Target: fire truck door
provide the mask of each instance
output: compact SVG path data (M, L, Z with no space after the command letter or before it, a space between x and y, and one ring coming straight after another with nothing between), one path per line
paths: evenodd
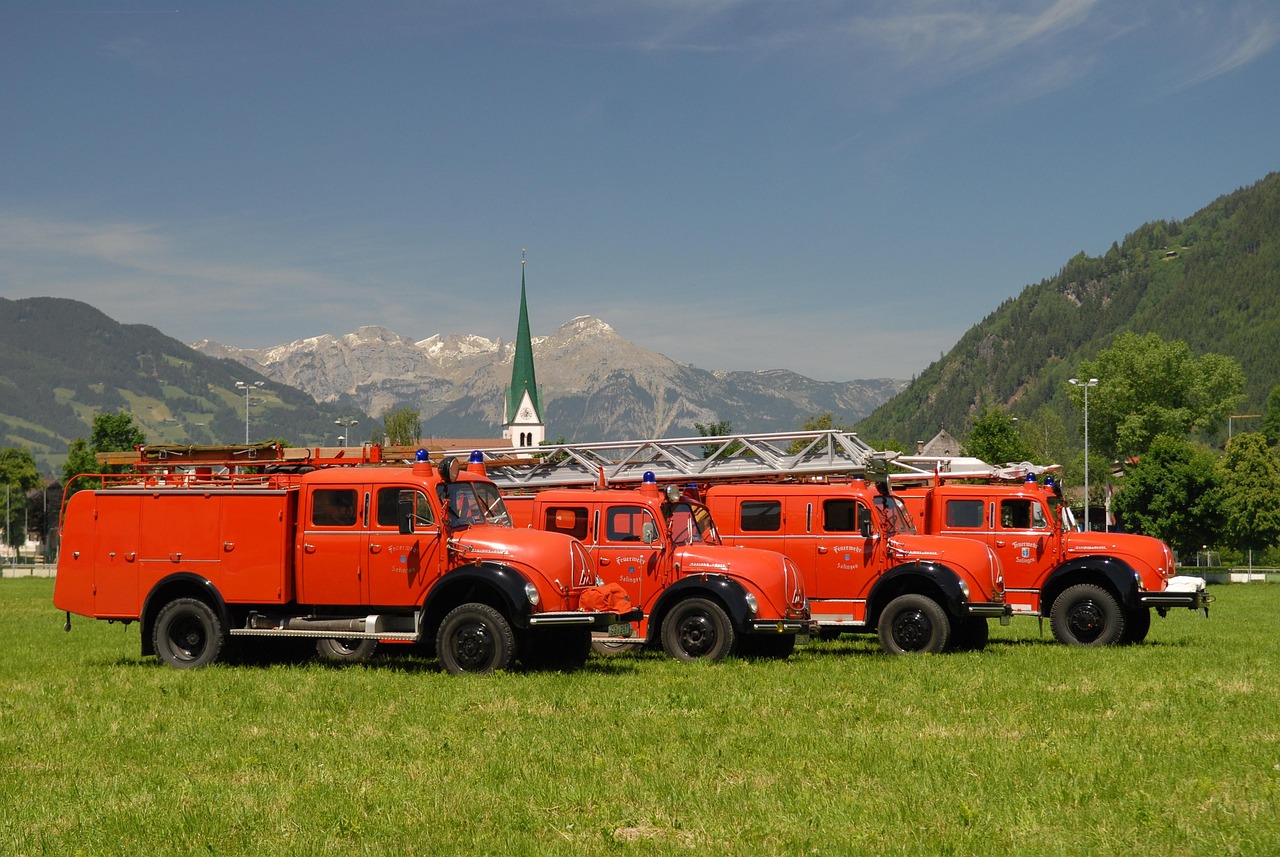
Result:
M811 601L814 618L823 621L861 621L865 614L866 590L873 576L867 569L875 564L874 541L861 536L859 522L870 517L870 509L854 498L825 498L811 514L810 530L816 553L813 566L815 579L811 589Z
M368 488L344 486L311 488L306 500L306 508L298 562L298 598L301 603L316 605L359 605L368 603L366 547L369 535L361 515L368 510L362 507L362 500L368 492Z
M664 546L662 524L642 505L612 504L603 506L594 537L594 545L590 543L600 577L606 582L617 582L626 589L634 605L642 606L647 615L649 611L649 603L658 593L664 581L667 563L660 562ZM645 542L646 535L652 538L656 533L656 541Z
M993 504L996 508L992 529L991 545L997 554L1004 570L1007 596L1016 613L1039 609L1040 570L1053 566L1052 558L1045 556L1046 551L1054 551L1056 544L1044 509L1035 498L1004 498Z
M372 604L387 606L409 606L422 604L428 588L440 574L441 526L425 493L410 486L378 487L374 500L373 524L368 533L368 572L370 600ZM402 491L414 496L414 532L408 536L399 534L398 508Z

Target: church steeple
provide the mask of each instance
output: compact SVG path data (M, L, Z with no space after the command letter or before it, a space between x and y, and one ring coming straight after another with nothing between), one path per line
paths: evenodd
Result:
M542 417L542 409L535 374L530 329L528 320L525 275L525 262L522 251L520 307L511 382L504 405L504 435L517 447L537 447L545 438L545 427Z

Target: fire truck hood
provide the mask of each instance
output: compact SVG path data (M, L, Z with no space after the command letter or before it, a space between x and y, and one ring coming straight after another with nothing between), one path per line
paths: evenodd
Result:
M563 563L570 557L572 538L563 534L493 525L474 525L460 532L450 540L451 547L467 558L475 560L489 559L537 565L543 556L554 555Z
M984 542L956 536L923 536L909 533L892 536L892 542L901 557L925 562L942 562L957 571L965 570L979 581L993 582L999 574L998 561Z
M781 555L773 551L752 548L730 547L718 545L693 544L677 548L676 558L685 574L718 573L734 576L750 576L755 577L772 572L779 575L783 574L784 559Z

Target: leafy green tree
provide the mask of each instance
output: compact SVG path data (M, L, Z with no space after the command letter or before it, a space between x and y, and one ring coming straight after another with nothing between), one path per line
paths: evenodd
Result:
M100 413L94 417L89 441L79 437L69 444L67 458L63 466L63 480L68 486L68 496L84 487L83 480L73 479L79 474L120 472L128 468L120 466L103 466L98 463L96 454L102 452L119 452L130 451L146 443L146 436L133 422L132 416L126 412Z
M1068 442L1068 434L1061 414L1046 405L1042 405L1032 417L1021 419L1018 424L1020 436L1027 451L1027 460L1043 465L1056 464L1065 464L1072 455L1072 450Z
M1100 383L1089 392L1089 426L1090 442L1111 459L1143 454L1154 438L1161 434L1177 437L1209 432L1222 424L1243 399L1244 375L1237 360L1231 357L1207 353L1197 359L1183 340L1166 341L1154 333L1143 335L1121 333L1112 348L1102 351L1095 360L1081 361L1081 378L1097 378ZM1084 388L1070 385L1067 392L1074 404L1083 408Z
M1206 544L1215 544L1219 539L1223 523L1220 480L1214 455L1206 448L1176 436L1157 435L1141 458L1128 470L1122 486L1113 499L1114 509L1129 529L1162 539L1182 556L1189 556Z
M1263 415L1262 430L1266 438L1267 443L1272 446L1280 444L1280 385L1276 385L1271 391L1267 399L1266 408Z
M418 442L422 434L420 415L420 411L406 407L402 407L388 412L383 415L384 430L386 441L389 445L411 445Z
M39 485L40 479L36 463L30 452L24 448L0 448L0 490L4 490L4 542L17 550L26 542L25 526L27 493Z
M94 452L126 452L146 443L145 434L134 424L132 415L124 411L113 413L99 413L93 420L90 442Z
M1263 433L1245 433L1233 437L1227 445L1225 454L1218 464L1222 489L1223 535L1228 543L1242 550L1260 551L1280 541L1280 461L1268 445Z
M1016 423L1003 409L994 406L984 405L978 418L974 423L964 442L964 447L967 454L991 464L1002 464L1030 460L1030 451L1024 442Z
M732 422L726 419L722 419L713 424L694 423L695 428L701 437L721 437L733 434ZM709 444L702 447L703 457L710 457L720 448L720 444ZM729 445L722 454L731 455L741 448L740 444L735 443Z

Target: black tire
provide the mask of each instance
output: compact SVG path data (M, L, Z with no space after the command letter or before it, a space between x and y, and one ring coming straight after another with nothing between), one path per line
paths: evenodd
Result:
M515 659L516 649L515 639L511 626L498 610L482 603L466 603L448 613L438 630L436 644L437 656L442 667L451 674L486 673L509 669Z
M952 651L978 651L984 649L989 641L989 623L985 618L974 616L968 616L954 625L950 645Z
M781 660L790 657L794 651L796 643L796 635L771 633L746 635L739 640L739 654L746 657L764 659L774 659Z
M1120 642L1125 632L1125 616L1115 598L1104 588L1091 584L1078 584L1067 589L1054 601L1050 613L1052 631L1057 639L1064 644L1093 647L1112 645Z
M702 598L689 598L674 606L664 620L661 633L663 647L667 654L680 661L689 662L702 660L719 661L734 651L736 635L730 619L722 607L714 601Z
M567 671L578 669L584 665L592 648L590 629L582 627L540 629L528 632L520 642L520 659L525 667L538 670Z
M882 649L892 654L923 653L940 653L946 650L951 636L951 625L946 613L938 603L927 596L916 594L906 594L893 599L882 612L878 625L878 632Z
M155 652L162 661L176 668L187 669L203 667L216 661L222 652L227 640L226 630L216 611L205 602L194 598L179 598L165 604L157 614L152 639Z
M1151 626L1151 610L1147 608L1139 608L1125 612L1125 625L1121 640L1121 644L1130 645L1142 643L1146 638Z
M606 657L610 657L638 652L644 648L645 643L639 640L635 641L618 642L592 639L591 644L591 651Z
M321 638L316 641L315 646L316 654L321 660L333 663L356 663L366 661L372 657L377 646L377 640L365 638Z

